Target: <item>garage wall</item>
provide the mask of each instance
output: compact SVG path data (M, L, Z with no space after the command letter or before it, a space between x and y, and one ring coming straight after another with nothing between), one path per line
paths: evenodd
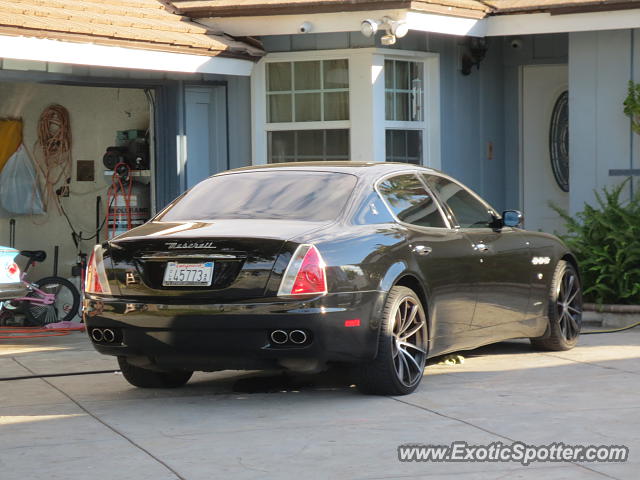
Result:
M69 197L61 200L75 228L86 236L91 236L95 228L95 208L96 196L101 195L103 215L107 208L106 190L112 180L103 174L102 156L107 146L115 145L116 130L145 129L149 128L149 106L143 90L38 84L32 83L0 83L0 117L22 117L24 124L24 143L32 152L37 138L36 130L38 119L44 108L53 103L59 103L69 110L72 132L72 150L73 166ZM59 274L66 277L70 276L70 268L76 261L76 250L71 237L71 232L64 218L52 203L48 212L39 216L13 216L16 220L16 248L21 249L45 249L48 255L47 261L34 272L33 279L52 274L53 266L53 245L60 245ZM95 160L95 182L76 182L76 160ZM9 218L7 212L0 212L0 244L7 245L9 241ZM82 242L82 252L90 252L94 241Z

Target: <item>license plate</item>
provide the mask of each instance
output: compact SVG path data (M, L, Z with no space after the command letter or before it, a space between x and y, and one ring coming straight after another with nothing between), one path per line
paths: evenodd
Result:
M212 282L213 272L213 262L199 263L188 263L168 262L163 279L163 286L210 286Z

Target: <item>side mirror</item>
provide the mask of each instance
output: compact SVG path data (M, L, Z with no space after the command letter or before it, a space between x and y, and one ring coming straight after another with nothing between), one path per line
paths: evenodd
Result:
M502 215L502 222L504 226L511 227L522 227L524 221L524 217L522 212L515 210L505 210Z

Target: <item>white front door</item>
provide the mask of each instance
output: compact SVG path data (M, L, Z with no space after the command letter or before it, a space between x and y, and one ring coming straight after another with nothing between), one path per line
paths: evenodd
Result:
M540 230L551 233L564 231L564 222L550 206L550 202L567 211L569 206L569 193L562 188L568 189L568 163L564 166L563 159L568 160L568 119L567 110L562 110L562 104L565 99L568 86L568 69L566 65L534 65L522 67L522 128L521 132L522 156L522 179L523 211L525 219L525 228L531 230Z

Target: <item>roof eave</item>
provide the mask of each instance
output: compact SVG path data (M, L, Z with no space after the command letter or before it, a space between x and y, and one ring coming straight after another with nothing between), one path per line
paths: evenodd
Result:
M209 49L189 46L115 38L76 33L70 33L55 31L0 25L0 35L9 35L51 39L79 43L89 43L98 45L126 47L145 50L206 56L211 57L216 56L257 61L265 53L257 47L245 50L231 48Z

